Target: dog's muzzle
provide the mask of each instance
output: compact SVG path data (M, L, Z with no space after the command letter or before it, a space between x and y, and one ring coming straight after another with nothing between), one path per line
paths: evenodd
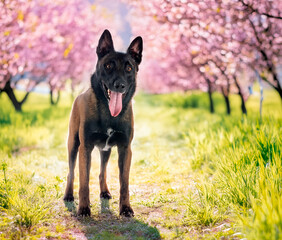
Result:
M124 82L122 81L116 80L113 84L113 90L110 90L104 83L103 85L107 99L108 99L109 108L110 112L113 117L117 117L120 113L122 109L122 103L123 95L124 95L126 91L126 87Z

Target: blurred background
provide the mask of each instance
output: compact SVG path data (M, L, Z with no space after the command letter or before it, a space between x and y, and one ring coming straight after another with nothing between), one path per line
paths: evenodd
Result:
M95 50L99 38L104 29L108 28L112 33L116 50L121 51L125 50L133 36L141 35L144 40L144 56L139 75L138 85L140 90L149 93L165 93L178 91L200 90L209 94L210 112L214 111L212 92L221 92L225 101L227 114L231 112L229 94L234 93L240 96L243 114L247 112L245 102L253 91L253 82L258 81L261 87L272 87L282 100L281 65L281 47L282 41L281 30L281 1L257 0L247 0L225 1L211 0L202 2L190 0L168 1L163 0L143 1L134 0L104 1L70 0L47 1L2 0L1 4L0 17L1 24L0 91L7 93L16 110L21 111L21 107L31 91L50 93L51 104L55 104L59 97L59 92L63 90L74 91L76 87L84 89L89 83L89 78L95 69L96 57ZM14 88L27 92L23 99L18 99L14 93Z
M282 0L276 0L56 0L0 0L0 239L139 239L220 239L277 240L282 239L282 56ZM119 173L117 161L117 150L113 148L107 172L109 189L113 199L105 204L99 199L99 153L96 148L92 154L90 186L91 218L76 218L76 207L78 203L78 166L74 186L74 203L72 207L65 205L62 200L68 171L67 140L69 116L75 97L90 86L90 76L95 70L96 60L96 46L104 29L110 29L116 51L126 51L130 41L138 35L142 36L144 43L143 57L137 77L138 88L134 101L134 138L132 144L133 156L130 177L130 200L136 216L130 220L119 217Z

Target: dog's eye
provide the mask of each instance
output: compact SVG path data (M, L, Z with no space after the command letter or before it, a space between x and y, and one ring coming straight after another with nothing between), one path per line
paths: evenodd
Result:
M106 63L108 64L105 64L105 68L108 70L109 70L113 67L112 66L110 63Z
M132 67L128 65L126 67L126 71L129 72L132 70Z

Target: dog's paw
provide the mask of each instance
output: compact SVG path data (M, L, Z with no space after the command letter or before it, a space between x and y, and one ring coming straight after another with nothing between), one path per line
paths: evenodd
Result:
M100 193L100 198L107 199L112 199L112 197L110 193L108 192L104 192Z
M120 210L120 215L123 216L128 217L132 217L134 216L134 212L132 208L129 206L122 206Z
M69 202L73 202L74 200L74 198L72 194L66 194L63 199L64 201Z
M90 216L91 214L90 207L79 207L77 214L79 216Z

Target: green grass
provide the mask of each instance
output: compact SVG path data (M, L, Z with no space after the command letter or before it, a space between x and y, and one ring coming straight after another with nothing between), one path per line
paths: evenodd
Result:
M108 183L113 199L109 202L99 202L99 154L95 149L92 155L92 164L90 186L92 216L88 218L79 218L75 217L78 200L78 172L76 168L75 191L75 205L64 206L62 199L68 167L66 145L68 121L72 100L68 95L63 95L58 106L50 107L48 96L33 93L23 107L23 113L15 112L5 94L0 94L0 239L79 239L241 239L282 239L282 111L281 102L277 94L270 90L266 90L263 108L263 118L259 119L259 95L252 95L247 102L248 116L241 116L239 96L231 96L232 116L226 116L223 98L218 94L214 95L216 114L209 114L208 95L198 92L182 94L153 95L139 94L135 96L134 110L135 118L135 136L133 142L133 158L130 179L130 189L131 201L136 216L131 220L118 217L119 192L117 154L114 149L108 168Z

